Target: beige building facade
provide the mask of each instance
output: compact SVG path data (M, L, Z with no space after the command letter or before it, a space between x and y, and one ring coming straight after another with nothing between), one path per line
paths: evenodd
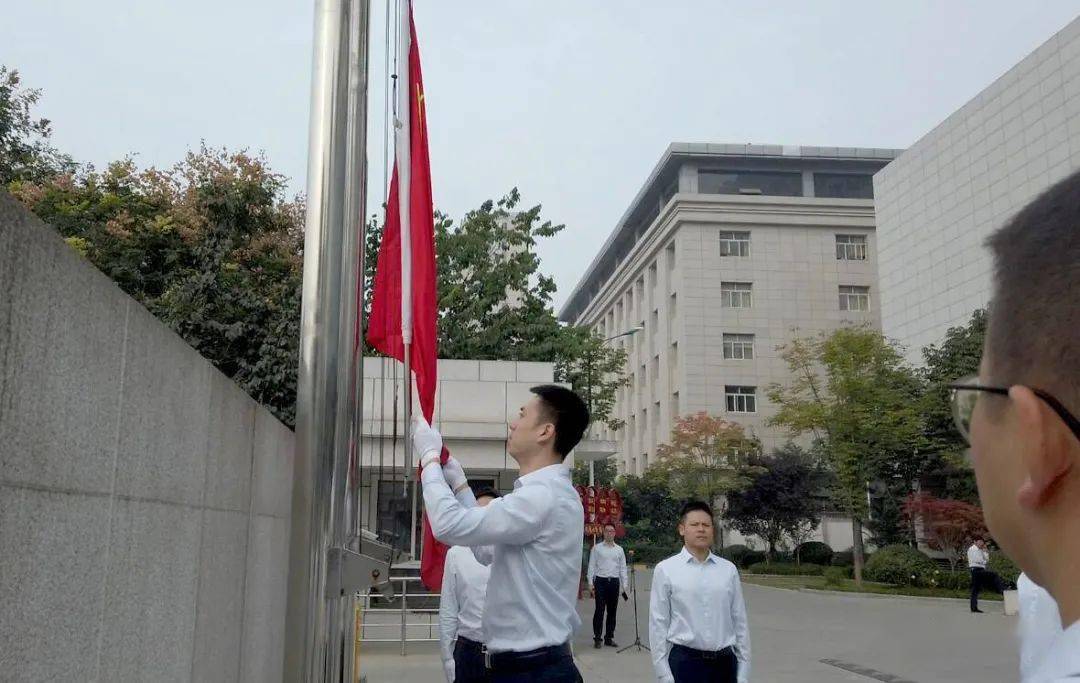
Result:
M610 342L627 348L629 383L618 396L616 413L626 424L617 433L604 430L598 435L616 442L618 472L639 475L656 459L657 447L668 439L676 417L703 411L743 425L770 449L785 443L789 436L765 423L775 411L766 394L769 384L788 381L787 367L776 349L796 335L812 335L850 324L880 328L872 176L897 156L898 150L747 145L673 144L668 148L559 314L563 321L592 327L605 338L642 328Z

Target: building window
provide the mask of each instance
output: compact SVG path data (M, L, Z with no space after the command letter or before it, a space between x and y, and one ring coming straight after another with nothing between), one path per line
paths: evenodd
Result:
M754 334L723 334L723 355L724 359L735 360L750 360L754 358Z
M865 286L857 286L839 285L839 306L841 311L869 311L870 306L869 299L869 287Z
M679 395L678 391L672 393L670 405L670 415L672 423L673 423L680 417Z
M735 413L756 413L756 387L750 386L729 386L725 386L725 392L727 408L728 412Z
M850 174L814 173L814 191L816 197L835 198L849 198L872 199L874 195L873 190L872 176L864 174Z
M798 172L783 172L716 170L702 169L698 175L698 192L704 194L722 194L733 195L748 194L778 196L803 196L802 174Z
M750 308L752 305L752 283L744 282L721 282L721 306L725 308Z
M867 260L867 241L865 235L843 235L839 234L835 236L836 244L836 256L837 260Z
M738 257L749 257L750 253L750 232L745 232L723 231L719 233L720 245L720 255L723 257L733 256Z

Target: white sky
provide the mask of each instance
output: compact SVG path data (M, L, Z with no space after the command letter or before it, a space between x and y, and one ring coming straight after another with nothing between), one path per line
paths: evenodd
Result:
M1075 17L1076 0L951 0L760 2L661 0L414 0L426 85L436 206L455 217L517 185L527 205L543 203L545 216L568 227L540 250L545 270L556 276L561 305L667 145L673 141L907 147ZM53 119L56 144L79 159L101 164L133 152L142 165L170 165L200 143L262 151L298 192L305 184L313 2L301 0L38 0L5 3L0 24L0 63L21 70L27 85L45 90L40 113ZM371 206L382 201L383 1L373 0Z

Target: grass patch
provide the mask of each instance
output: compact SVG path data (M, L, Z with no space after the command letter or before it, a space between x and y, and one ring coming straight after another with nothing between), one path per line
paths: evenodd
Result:
M901 587L865 581L861 590L856 588L854 580L848 579L843 580L840 585L826 586L824 577L816 576L764 576L743 574L742 581L746 583L788 589L804 589L905 596L966 599L970 596L967 591L933 588ZM1002 599L1000 595L984 592L979 599L994 601Z

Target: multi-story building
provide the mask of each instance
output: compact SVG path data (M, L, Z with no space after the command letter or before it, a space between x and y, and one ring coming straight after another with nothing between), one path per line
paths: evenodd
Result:
M973 311L986 305L990 296L991 258L984 239L1040 192L1080 167L1080 19L1076 19L923 137L875 176L881 287L881 305L884 334L905 344L910 360L920 363L922 347L942 341L949 327L966 324Z
M872 176L897 156L898 150L754 145L676 144L667 150L561 310L561 320L592 327L606 339L639 328L637 332L610 341L627 348L630 382L618 396L616 413L626 424L615 434L601 427L599 436L618 443L618 472L638 475L655 460L657 446L667 440L676 417L703 411L744 425L771 449L789 438L783 431L765 425L774 410L765 392L770 384L788 381L788 368L776 349L797 334L809 336L852 323L880 327Z

